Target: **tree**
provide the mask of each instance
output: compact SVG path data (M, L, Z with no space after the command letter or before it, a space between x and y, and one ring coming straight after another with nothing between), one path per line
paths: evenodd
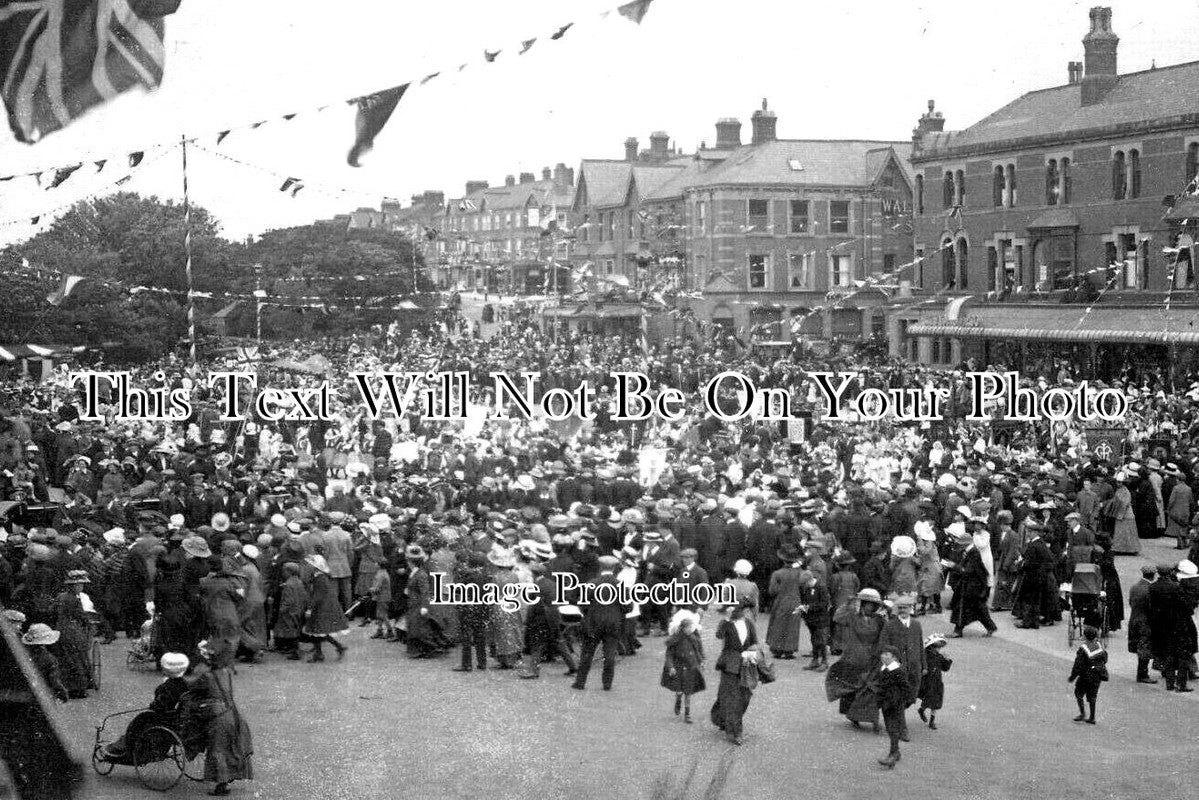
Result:
M21 244L11 246L0 254L0 332L3 341L99 346L112 345L115 357L138 361L157 356L174 346L186 332L183 208L179 205L126 192L74 205L47 230ZM237 291L238 280L253 282L238 266L245 263L243 246L220 239L217 222L204 208L191 208L193 271L197 290ZM86 278L60 306L49 305L45 297L59 285L56 271ZM170 289L179 294L129 292L136 285ZM25 258L32 268L47 270L41 279L18 267Z

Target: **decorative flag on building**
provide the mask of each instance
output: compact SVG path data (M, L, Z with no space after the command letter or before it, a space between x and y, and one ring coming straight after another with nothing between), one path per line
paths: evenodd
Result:
M144 158L144 151L136 151L129 154L128 159L129 166L131 169L136 167L141 163Z
M522 46L517 55L522 55L529 50L533 46L537 39L533 38L534 39L529 39L522 42Z
M568 23L560 28L553 34L550 37L550 39L556 41L562 38L571 27L573 27L573 23Z
M279 191L284 192L289 192L293 197L304 188L304 183L300 178L288 177L279 188Z
M372 148L375 138L386 124L410 84L404 84L377 93L352 100L358 107L356 122L356 134L354 143L347 157L348 165L355 167L360 166L360 158Z
M56 307L60 305L73 291L79 282L83 280L83 276L73 275L64 275L58 288L46 297L47 302Z
M161 82L165 61L163 17L176 11L181 0L30 0L0 4L0 89L11 129L18 142L35 143L48 134L61 130L85 112L139 86L152 92Z
M495 60L502 51L501 50L493 51L488 51L484 50L484 56L485 60L489 63L494 62Z
M648 10L652 0L635 0L620 6L617 10L619 14L637 24L640 24Z

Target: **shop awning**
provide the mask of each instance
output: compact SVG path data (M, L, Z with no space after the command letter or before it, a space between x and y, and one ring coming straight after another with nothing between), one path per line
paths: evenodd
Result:
M12 362L20 359L53 357L73 353L80 353L86 349L82 346L65 346L29 344L9 344L0 346L0 360L7 362Z
M1199 310L1192 308L1166 310L1162 308L1091 308L1089 314L1084 307L987 306L970 308L960 320L932 319L911 324L907 329L908 335L948 337L970 339L1007 339L1065 342L1199 345Z
M1076 228L1080 226L1078 218L1070 209L1054 208L1046 211L1040 215L1027 226L1028 230L1059 228Z

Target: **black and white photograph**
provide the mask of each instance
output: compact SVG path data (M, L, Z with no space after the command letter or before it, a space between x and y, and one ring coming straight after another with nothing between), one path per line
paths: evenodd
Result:
M767 797L1084 800L1192 797L1199 712L1199 7L1194 0L816 3L797 0L0 0L0 490L0 799L151 800L155 798L545 800L760 800Z

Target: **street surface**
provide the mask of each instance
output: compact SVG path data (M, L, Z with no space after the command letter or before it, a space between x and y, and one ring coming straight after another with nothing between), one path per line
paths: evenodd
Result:
M1199 729L1199 693L1181 695L1133 682L1134 665L1121 630L1110 639L1112 679L1099 694L1097 726L1074 723L1075 705L1068 677L1072 656L1062 624L1036 631L1013 630L1010 615L999 613L997 637L985 640L977 626L947 646L954 665L946 677L946 703L932 732L909 713L912 742L902 746L903 759L892 773L875 763L886 751L886 736L852 729L824 699L823 674L802 671L803 661L777 662L778 682L758 689L746 718L745 745L735 748L706 720L718 681L711 669L716 650L711 615L705 625L708 690L695 698L694 725L672 716L672 695L658 686L664 640L650 637L638 656L620 660L614 691L601 691L597 663L586 692L571 691L559 665L546 665L539 681L520 680L509 670L453 674L454 659L408 661L402 646L367 639L373 628L353 628L345 661L316 664L288 662L271 653L263 664L239 667L236 698L254 733L256 781L233 784L235 798L521 798L650 798L655 780L682 782L693 763L698 767L688 798L699 797L726 757L725 800L804 796L831 798L911 797L986 800L993 798L1181 798L1193 795L1194 746ZM106 647L102 692L63 707L67 725L88 752L99 717L116 710L146 705L158 677L125 668L125 639ZM94 777L86 797L98 800L163 797L140 787L131 769L119 767L107 778ZM1176 558L1166 541L1147 543L1143 556L1118 558L1125 593L1141 563ZM168 796L201 797L212 787L184 780ZM945 615L921 618L926 633L950 629Z

